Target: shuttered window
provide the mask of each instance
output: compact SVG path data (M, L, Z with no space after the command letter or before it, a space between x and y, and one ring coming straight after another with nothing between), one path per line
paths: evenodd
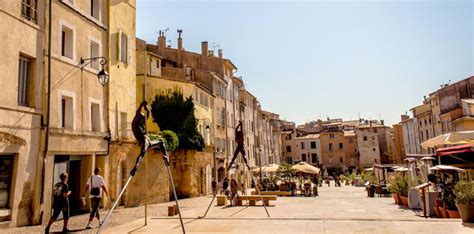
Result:
M21 16L26 19L32 22L37 23L37 0L22 0L21 9Z
M29 89L31 78L31 59L21 56L20 55L19 62L19 69L18 90L18 104L24 106L29 106L29 99L30 93Z

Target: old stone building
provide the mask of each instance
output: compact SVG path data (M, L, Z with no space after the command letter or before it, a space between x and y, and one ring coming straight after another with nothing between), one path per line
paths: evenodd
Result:
M52 35L51 89L48 97L50 105L48 118L49 125L46 155L40 168L44 168L44 185L42 193L44 199L41 205L42 221L46 222L51 215L51 207L52 185L59 181L59 174L66 171L70 174L69 181L70 188L73 192L69 198L71 203L70 212L73 216L83 210L87 210L89 206L81 207L82 189L95 167L105 168L107 160L108 148L108 130L106 101L107 95L105 87L98 82L98 72L107 68L99 63L103 60L94 58L107 56L108 36L108 10L105 2L80 0L75 1L55 0L52 6Z
M195 107L195 115L198 122L198 129L205 141L206 149L202 152L197 152L193 150L177 150L171 154L172 171L178 193L180 197L192 197L211 192L210 184L212 179L213 168L215 168L214 153L214 122L215 122L213 82L217 77L211 72L204 70L192 70L188 74L186 68L195 69L192 67L176 67L172 66L174 59L159 54L159 49L161 44L155 45L148 44L144 41L137 39L137 104L142 100L147 100L151 105L155 96L159 94L164 94L170 91L177 89L182 92L185 97L192 97ZM160 130L158 125L151 119L148 120L148 131L155 132ZM185 61L188 55L195 56L192 52L179 53ZM162 185L166 185L167 175L158 180L163 180ZM164 36L162 33L159 38L159 43L164 41ZM182 50L182 40L178 48L173 50ZM167 47L168 51L172 52L172 48ZM156 194L159 198L162 194Z
M424 97L422 104L411 108L412 114L411 119L407 114L403 115L401 121L403 137L403 151L407 154L421 154L419 153L431 154L435 153L436 148L423 149L420 144L431 138L439 135L457 131L463 131L474 130L474 125L472 119L472 114L470 111L471 101L473 97L473 89L474 77L472 76L451 84L444 84L437 90Z
M374 131L370 123L368 124L359 125L356 130L357 141L358 147L357 147L360 154L359 161L359 166L362 168L372 167L373 164L380 164L381 160L378 133Z
M41 127L45 124L43 106L44 98L42 94L44 86L44 57L43 50L45 41L45 1L3 1L0 5L0 36L3 45L0 49L0 69L2 73L0 84L3 94L0 102L0 228L38 224L40 216L39 208L41 201L41 158L39 154L44 144L44 135Z

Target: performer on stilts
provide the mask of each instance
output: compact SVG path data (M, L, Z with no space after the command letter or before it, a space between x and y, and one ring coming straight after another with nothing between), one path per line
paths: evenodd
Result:
M255 182L254 178L252 174L251 169L246 158L246 156L244 144L244 134L241 121L239 121L239 123L235 131L235 138L237 143L237 147L235 151L232 159L227 168L227 173L225 174L228 174L228 172L232 166L236 159L239 154L240 153L244 162L245 163L250 175L252 179L252 183L254 186L257 194L259 195L264 207L268 217L270 217L270 216L266 207L266 205L259 190L259 187Z
M109 217L115 208L132 178L135 176L137 170L144 158L147 151L150 149L158 148L162 154L162 159L164 160L168 173L175 200L178 211L179 216L183 234L185 234L185 230L181 214L172 176L170 168L169 158L166 149L164 141L160 139L151 140L146 131L146 121L149 116L150 112L147 101L143 101L138 108L135 116L132 122L132 131L136 139L139 143L141 148L140 153L137 158L135 165L131 171L130 170L130 175L110 210L103 221L101 226L97 232L97 234L101 232L105 225ZM142 112L144 110L146 114Z
M235 136L237 144L237 147L234 153L233 157L231 161L228 165L226 171L226 178L228 178L228 172L235 161L239 153L241 153L242 157L251 176L252 180L252 184L253 184L258 195L259 195L265 209L267 216L270 217L269 213L266 207L266 205L259 190L258 185L256 184L254 179L251 173L250 167L245 156L244 139L244 135L241 121L239 121L239 123L235 131ZM200 216L197 218L204 218L207 214L215 198L215 194L204 215L205 216Z

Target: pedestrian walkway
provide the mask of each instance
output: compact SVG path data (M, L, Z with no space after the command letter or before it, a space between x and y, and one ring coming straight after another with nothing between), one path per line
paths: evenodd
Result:
M220 207L212 206L206 218L202 219L196 218L203 215L212 197L210 196L181 200L180 203L187 233L474 233L474 225L462 225L460 219L441 219L420 217L410 209L401 208L393 203L393 198L367 198L364 188L348 186L340 187L324 187L319 189L319 197L279 197L273 206L268 207L271 217L267 218L263 207ZM167 217L167 205L173 203L165 203L149 206L148 211L148 225L144 226L143 207L119 209L112 215L110 222L105 229L103 233L182 233L178 217ZM71 219L71 229L83 228L87 219L86 215ZM41 226L23 228L9 229L8 232L42 232ZM62 224L58 223L53 226L52 230L60 230ZM83 233L95 233L98 229L94 229Z

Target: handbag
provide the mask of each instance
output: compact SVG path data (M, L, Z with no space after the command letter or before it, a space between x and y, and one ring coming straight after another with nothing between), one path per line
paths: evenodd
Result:
M92 186L92 176L90 177L91 183L91 187L90 194L94 196L99 196L100 194L100 187L92 188L93 184Z

